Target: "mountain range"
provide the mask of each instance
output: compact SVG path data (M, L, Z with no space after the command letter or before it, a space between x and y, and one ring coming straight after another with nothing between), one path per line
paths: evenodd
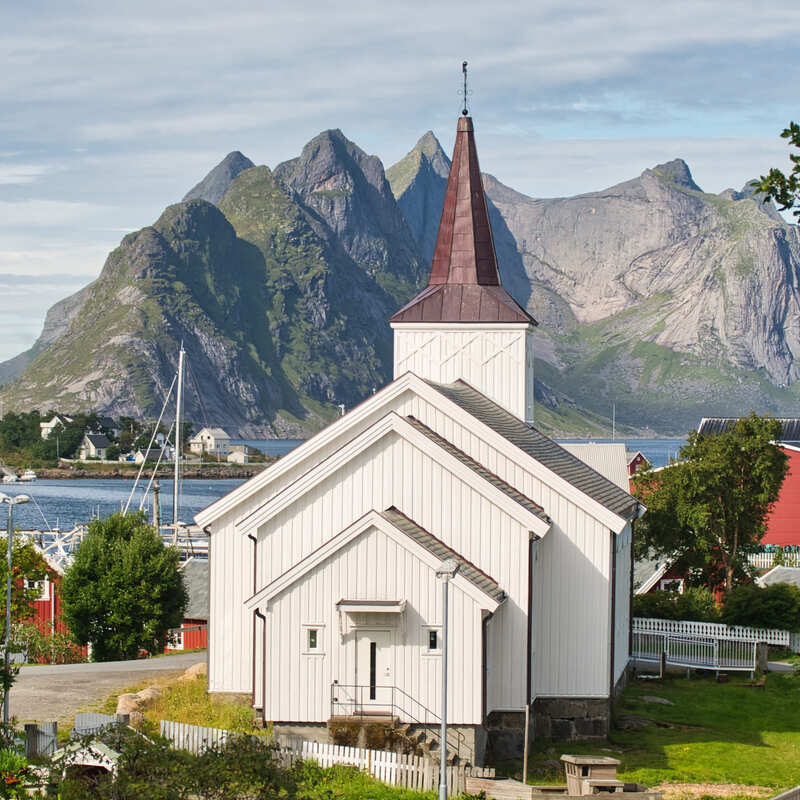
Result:
M229 155L152 225L125 237L109 256L97 280L49 310L42 334L32 349L0 365L0 397L7 409L92 409L113 415L156 416L172 380L181 341L190 364L187 415L197 425L217 424L243 436L306 436L332 418L340 404L350 407L392 377L391 332L385 320L425 283L431 259L450 161L431 131L405 157L388 169L335 129L311 139L298 157L274 167L257 166L238 151ZM537 422L550 432L583 435L603 433L614 406L624 432L684 433L706 416L761 412L791 415L798 399L800 336L800 233L748 190L706 194L695 183L687 165L678 158L614 187L569 198L533 199L483 174L503 286L537 319Z

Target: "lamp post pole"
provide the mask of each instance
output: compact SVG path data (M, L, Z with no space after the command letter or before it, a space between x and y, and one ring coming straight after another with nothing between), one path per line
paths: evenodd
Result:
M450 557L442 562L436 572L436 577L442 579L443 592L442 597L442 709L440 739L440 771L439 800L447 800L447 776L446 772L447 750L447 704L448 682L448 598L449 581L456 575L460 564Z
M6 615L4 645L5 643L4 662L5 672L8 676L10 661L11 594L12 584L13 512L14 505L29 502L29 497L23 494L13 497L0 493L0 502L8 504L7 546ZM6 726L9 722L9 705L10 701L9 694L11 690L7 689L4 694L3 720Z

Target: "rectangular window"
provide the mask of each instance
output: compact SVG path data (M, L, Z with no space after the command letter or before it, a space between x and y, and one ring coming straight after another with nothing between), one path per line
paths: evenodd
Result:
M303 624L300 643L302 655L316 655L320 656L324 655L325 640L324 637L324 626L317 623Z
M440 626L423 626L422 656L440 656L442 643L441 630Z

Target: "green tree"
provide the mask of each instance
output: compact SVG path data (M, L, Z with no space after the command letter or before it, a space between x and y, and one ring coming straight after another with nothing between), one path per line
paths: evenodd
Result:
M634 479L637 493L647 506L648 511L636 533L640 534L637 550L675 559L681 568L697 570L709 587L723 586L726 593L730 592L735 582L748 576L747 554L757 549L765 530L765 518L778 495L788 467L786 454L771 442L779 438L781 427L779 421L753 414L738 421L728 432L703 437L696 432L689 433L688 442L681 450L681 461L659 471L649 470L637 473Z
M105 519L91 521L88 533L77 550L73 564L66 572L62 586L63 615L75 640L81 644L91 643L95 661L135 658L142 649L152 653L162 652L166 643L168 630L181 624L187 601L187 594L178 568L179 556L177 549L165 546L153 527L147 523L142 512L130 515L115 514Z
M737 625L760 628L770 628L793 631L800 631L800 588L784 583L777 583L765 587L749 584L735 587L727 597L722 613L722 621L729 625Z
M789 158L793 165L792 171L788 175L776 168L772 168L766 176L762 176L753 184L759 193L763 193L765 202L770 199L774 200L781 210L787 210L796 206L793 213L800 221L800 154L790 154ZM796 148L800 148L800 124L791 121L788 128L782 130L781 137L789 140L789 144Z

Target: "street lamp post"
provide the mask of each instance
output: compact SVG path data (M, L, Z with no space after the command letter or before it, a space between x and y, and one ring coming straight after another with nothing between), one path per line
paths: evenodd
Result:
M6 674L9 672L10 660L11 595L12 587L12 564L13 530L13 509L14 505L27 503L30 498L23 494L12 497L0 492L0 502L8 504L7 545L8 545L7 556L6 604L4 665ZM3 718L4 724L9 725L9 696L10 690L6 690L4 696Z
M455 559L449 558L442 562L436 572L436 577L442 579L443 590L442 601L442 708L440 742L440 773L439 800L447 800L447 779L446 770L447 748L447 703L448 681L448 589L450 581L458 571L459 565Z

